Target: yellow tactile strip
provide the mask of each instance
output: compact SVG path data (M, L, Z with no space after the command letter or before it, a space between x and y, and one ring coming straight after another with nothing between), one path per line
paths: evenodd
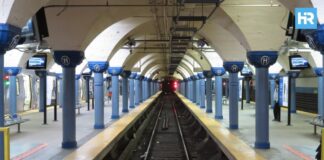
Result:
M131 124L142 115L147 108L153 103L155 99L159 96L160 92L159 92L138 106L136 108L126 115L122 117L111 125L105 129L100 133L91 139L66 157L63 159L68 160L85 160L102 159L107 153L114 145L123 134L130 126L129 124Z
M186 106L202 125L210 135L219 145L219 146L224 152L228 157L229 159L242 160L264 160L265 158L258 154L254 149L239 138L233 134L226 128L224 127L218 122L214 119L210 117L197 106L193 103L191 102L183 96L177 93L177 95Z

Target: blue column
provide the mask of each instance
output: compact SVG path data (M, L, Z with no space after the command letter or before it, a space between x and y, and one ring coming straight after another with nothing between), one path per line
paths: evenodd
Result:
M112 76L112 114L111 118L114 119L118 119L119 117L119 76L122 72L124 70L120 67L109 67L108 70L109 74L113 75Z
M251 51L247 53L247 56L250 64L254 65L256 68L256 104L256 115L255 113L256 130L255 128L256 133L255 148L263 149L267 149L270 148L269 135L269 81L269 77L268 70L269 66L274 64L276 62L277 58L277 52L275 51Z
M63 125L63 137L62 148L75 148L77 147L76 136L76 126L75 103L75 67L81 63L84 58L84 53L81 51L54 51L54 58L55 62L62 66L63 70L63 104L62 111L63 117L62 115L63 121L62 119Z
M95 113L94 117L95 121L94 125L94 129L102 129L105 127L104 122L104 85L103 73L108 67L108 62L100 61L102 62L88 62L88 65L92 72L94 72L94 107Z
M148 79L148 85L149 83L148 88L148 93L149 91L148 97L149 99L152 95L152 79Z
M139 95L140 103L144 102L143 101L143 93L144 95L143 90L143 82L144 76L140 76L139 81Z
M193 81L190 77L189 84L189 98L192 103L193 101L193 88L192 83Z
M141 100L143 103L146 99L145 100L146 94L146 88L145 90L146 86L146 77L143 77L141 83L142 87L141 85L142 95Z
M136 77L136 73L131 73L129 81L129 101L130 105L129 103L129 108L135 108L135 93L134 89L135 91L135 86L134 81L137 81L133 79L137 78Z
M196 82L197 78L194 74L191 78L192 80L192 102L195 103L196 103Z
M38 104L39 108L39 112L44 112L44 111L46 107L46 99L44 95L46 95L46 88L47 72L45 71L36 71L36 74L39 78L39 106Z
M238 109L239 93L238 95L239 86L238 71L239 73L242 69L244 65L244 63L242 62L234 61L230 61L228 62L224 62L224 67L229 73L229 123L230 121L229 128L232 129L238 129Z
M80 100L79 87L79 83L81 76L79 75L75 75L75 93L76 105L79 105L80 104Z
M128 77L130 77L131 73L131 71L123 71L121 75L122 75L123 78L122 83L122 93L123 105L122 112L127 113L128 111Z
M59 96L58 94L59 98L59 104L61 109L63 105L63 74L57 74L57 75L59 82Z
M136 74L135 81L134 79L135 91L135 105L139 105L140 103L140 84L139 83L140 75Z
M273 109L275 104L274 95L276 84L275 82L278 76L278 74L269 74L270 88L269 86L270 90L270 100L271 108Z
M189 87L188 83L188 79L183 80L185 81L184 91L184 95L187 99L189 97L188 94L188 87Z
M16 117L17 115L17 93L16 76L20 73L21 69L20 67L5 67L4 70L6 74L10 76L9 79L10 83L9 90L9 101L10 99L9 108L9 112L12 117Z
M252 80L253 73L250 71L246 72L248 73L241 73L242 76L244 76L243 82L245 82L241 85L245 85L245 95L246 103L249 104L250 102L250 84L249 82L251 78ZM243 99L243 94L242 97Z
M212 79L213 75L211 71L203 71L203 73L206 78L206 103L207 101L206 105L207 103L206 108L206 112L208 113L212 113L212 82L211 77Z
M290 88L291 92L290 97L291 95L290 101L291 99L290 103L291 105L290 110L291 108L291 113L296 113L296 79L299 75L299 71L288 71L287 75L289 76L291 80L291 84Z
M223 119L222 104L222 77L225 73L225 69L222 67L214 67L213 66L212 71L215 76L215 91L216 95L215 100L215 118L218 119Z
M198 75L201 77L200 82L200 89L201 89L200 93L201 97L200 104L200 108L205 108L206 99L206 95L205 90L206 92L205 83L205 77L202 75Z
M3 70L4 72L4 55L6 52L6 51L11 49L14 48L16 43L12 43L13 41L11 40L17 40L17 38L21 31L21 29L12 25L0 23L0 78L0 97L1 95L0 102L0 127L4 127L4 93L3 78L2 78L4 75ZM4 157L4 148L3 133L0 133L0 157Z
M187 89L186 87L187 97L190 101L191 100L190 97L191 99L190 85L190 83L191 81L189 77L187 80Z
M195 83L196 89L196 103L199 107L201 99L200 96L201 98L200 93L201 95L200 88L200 77L197 75L199 74L195 75L196 77L196 82L195 80L196 85Z
M324 90L323 92L324 87L323 82L323 68L314 68L314 71L317 77L318 81L318 93L317 91L318 95L318 116L321 116L319 117L324 118L323 99L323 94Z

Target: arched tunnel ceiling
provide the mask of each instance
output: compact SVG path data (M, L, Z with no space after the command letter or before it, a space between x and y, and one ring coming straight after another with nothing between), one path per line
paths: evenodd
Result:
M50 37L46 39L50 47L55 50L85 50L98 35L103 34L108 30L111 32L101 41L107 41L108 45L103 44L102 50L94 50L94 53L88 54L99 54L100 60L107 60L119 63L110 63L117 66L121 65L130 70L135 66L138 61L143 61L144 54L140 53L135 53L131 55L121 48L129 36L142 37L146 32L155 33L155 22L151 7L143 7L139 9L135 7L68 7L64 9L63 7L54 7L50 5L66 5L66 0L23 0L25 1L16 0L10 1L0 0L2 5L0 11L0 23L6 23L7 22L16 26L22 27L26 22L37 10L45 5ZM286 26L287 18L287 14L296 7L318 7L320 15L323 13L324 3L319 0L306 1L290 0L275 0L271 1L265 0L226 0L216 11L207 22L205 26L195 36L205 38L209 44L219 55L223 61L234 60L246 61L246 51L253 50L278 50L286 38L285 30L281 28ZM186 53L198 63L202 70L208 70L215 65L219 65L211 61L215 59L214 54L204 53L202 58L200 53L189 49ZM84 5L88 4L105 5L107 1L99 0L94 0L90 2L86 0L70 0L68 5ZM117 0L109 0L110 4L146 4L146 0L135 1L127 0L122 2ZM252 5L254 4L271 4L269 3L279 4L278 6L268 7L258 7ZM213 7L209 7L205 10L207 14ZM284 61L280 61L282 66L288 65ZM93 57L90 56L86 59L91 61ZM190 70L183 58L183 63ZM158 63L164 58L161 58L156 62ZM316 62L311 60L311 64Z

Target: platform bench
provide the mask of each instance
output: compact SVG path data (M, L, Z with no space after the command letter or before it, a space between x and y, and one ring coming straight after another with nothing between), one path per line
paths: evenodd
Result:
M18 127L18 133L19 133L21 132L20 125L21 124L25 122L29 121L29 119L21 119L19 116L14 118L15 117L9 116L5 116L7 117L9 117L5 119L5 123L4 126L7 127L15 125L19 126Z
M310 124L314 126L314 132L315 136L317 134L316 130L317 132L317 126L320 127L322 127L323 129L324 125L324 119L319 116L318 116L314 118L313 119L310 123Z

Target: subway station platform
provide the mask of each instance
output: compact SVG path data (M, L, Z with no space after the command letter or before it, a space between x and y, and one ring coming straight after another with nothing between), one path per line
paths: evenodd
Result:
M302 112L297 112L297 114L292 114L292 121L291 126L287 126L287 110L282 108L281 113L281 122L273 121L273 116L272 109L268 109L270 110L269 120L270 128L269 136L270 134L270 144L271 148L266 150L262 149L255 149L258 154L262 155L265 159L278 160L286 159L289 160L306 159L308 160L315 159L316 150L319 144L321 137L319 127L318 130L318 134L314 136L314 127L310 123L316 115L308 113ZM243 110L239 110L239 130L233 130L229 129L229 107L227 104L223 104L223 120L215 120L215 111L213 107L213 113L206 113L206 111L190 101L191 100L186 100L187 103L195 106L201 110L204 114L204 115L209 117L211 121L216 121L220 123L222 127L230 130L230 132L242 140L252 148L254 148L255 134L255 108L254 101L247 105L244 100L244 105ZM213 100L213 106L215 105ZM241 105L239 103L239 108Z
M61 145L62 133L61 131L62 127L62 109L58 108L58 121L53 121L54 117L53 111L53 107L48 109L48 117L47 124L43 126L43 113L36 110L27 112L22 114L22 118L30 120L25 123L21 124L21 133L17 133L17 126L10 127L10 132L11 159L18 160L26 159L27 160L43 159L44 160L49 159L58 160L62 159L74 150L64 149L60 147ZM97 130L93 129L94 115L94 109L87 110L87 104L83 103L79 115L76 109L76 138L79 146L81 146L85 143L92 137L96 135L102 131L102 129ZM110 118L112 109L111 102L106 101L106 104L104 108L105 119L104 121L107 128L116 120ZM128 113L123 113L120 108L121 117ZM129 110L131 113L132 109Z
M210 130L214 130L216 138L232 137L227 141L223 141L231 153L241 157L241 159L264 159L279 160L283 159L292 160L302 159L310 160L315 158L315 151L319 143L320 138L320 134L313 135L313 126L309 124L314 115L302 112L292 115L292 126L287 126L286 119L287 112L284 108L281 112L281 122L273 121L271 114L269 119L270 125L270 140L271 148L264 150L254 148L255 124L255 107L253 101L249 104L244 104L244 109L239 111L239 130L232 130L228 128L228 105L223 105L224 113L223 111L224 120L216 120L213 113L206 113L206 111L179 94L179 96L182 100L192 111L196 115L203 121ZM60 148L60 133L57 128L61 128L61 121L55 122L49 121L48 125L41 125L41 113L26 113L23 118L30 118L31 122L27 123L22 126L22 133L16 133L15 127L11 131L11 150L12 159L51 159L55 160L64 159L91 159L99 155L103 148L108 148L116 142L112 137L118 138L118 134L124 133L120 129L129 125L137 117L157 98L158 94L148 99L148 100L134 109L131 109L129 113L123 114L119 120L112 120L109 118L105 118L106 128L102 130L94 130L92 125L93 111L86 111L86 107L83 107L80 115L77 115L77 134L78 148L69 150ZM111 110L111 105L105 105L105 115L109 115ZM49 120L54 117L49 116ZM51 116L52 110L49 110ZM103 139L108 141L101 141ZM238 149L242 151L234 150Z

